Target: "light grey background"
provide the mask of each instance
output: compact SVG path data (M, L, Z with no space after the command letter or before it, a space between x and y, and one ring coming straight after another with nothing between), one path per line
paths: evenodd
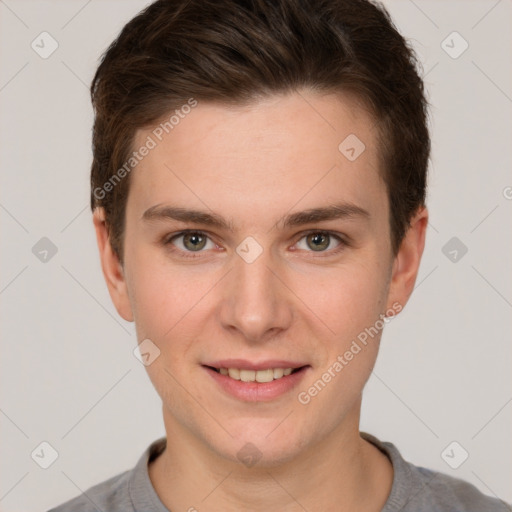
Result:
M42 511L133 465L148 444L164 433L159 399L132 351L136 344L133 326L120 319L112 305L101 273L89 208L90 132L93 118L87 91L99 57L124 24L147 3L142 1L0 1L0 85L1 173L0 216L2 239L1 303L2 349L0 380L1 477L0 511ZM386 2L401 33L410 38L421 59L432 108L433 149L429 199L431 221L417 287L409 304L384 334L379 361L365 391L361 429L396 444L406 459L470 481L484 492L512 502L512 444L511 327L510 316L512 304L511 262L512 184L510 142L512 138L511 1L400 1ZM42 469L30 455L45 440L58 452L58 459L47 469ZM470 455L456 470L448 466L440 454L454 440ZM470 46L457 58L452 58L440 45L455 30ZM42 237L48 237L59 251L42 263L31 250ZM49 41L39 42L45 30L58 42L58 49L45 60L31 48L32 40L48 49ZM469 249L453 263L441 249L455 236ZM452 54L462 49L463 41L453 34L444 43ZM40 462L51 452L43 447L34 458ZM449 452L452 461L461 457L461 447Z

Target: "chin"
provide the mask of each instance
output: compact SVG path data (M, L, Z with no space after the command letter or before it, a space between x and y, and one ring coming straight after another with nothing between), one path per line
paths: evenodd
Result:
M212 450L216 452L221 456L231 461L241 463L247 467L268 468L279 466L295 458L304 448L306 436L297 429L295 424L291 423L287 429L281 429L280 423L286 415L282 417L269 419L249 420L230 426L228 430L233 437L227 435L223 437L225 443L219 443L219 438L211 439L209 443Z

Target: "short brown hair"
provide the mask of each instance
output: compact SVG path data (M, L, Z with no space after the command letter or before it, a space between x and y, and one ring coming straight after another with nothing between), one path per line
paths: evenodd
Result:
M130 157L135 134L139 128L148 127L191 99L229 104L243 104L265 96L307 88L317 91L351 93L368 106L379 128L379 147L383 179L386 184L390 207L390 224L393 250L396 254L412 217L425 201L430 140L427 124L427 105L415 55L404 38L399 34L384 6L365 0L157 0L129 22L104 54L91 84L91 96L95 113L91 178L91 208L104 207L111 246L122 262L126 204L131 174L124 172L122 179L112 184L112 179Z

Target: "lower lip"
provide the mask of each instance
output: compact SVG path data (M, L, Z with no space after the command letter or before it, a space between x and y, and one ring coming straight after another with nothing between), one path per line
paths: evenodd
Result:
M243 401L254 402L263 402L273 400L290 391L299 384L306 372L311 367L306 366L295 372L287 376L266 383L250 382L245 382L233 379L231 377L223 375L209 367L203 366L206 370L225 392L238 399Z

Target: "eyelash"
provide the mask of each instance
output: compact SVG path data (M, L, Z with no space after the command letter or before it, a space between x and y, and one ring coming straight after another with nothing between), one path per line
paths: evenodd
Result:
M173 253L177 252L180 253L180 257L188 258L192 259L200 257L203 251L197 251L196 255L193 251L186 251L176 248L172 242L177 239L187 234L197 234L206 237L213 242L208 234L205 231L189 229L191 230L184 230L178 233L176 233L166 238L163 242L164 246L168 247ZM340 243L335 249L317 252L319 255L314 257L326 257L321 255L326 254L329 256L340 252L350 245L346 239L334 232L327 230L310 230L300 234L301 236L297 240L294 245L304 238L311 234L323 234L336 239ZM315 253L315 251L306 251L309 252Z

